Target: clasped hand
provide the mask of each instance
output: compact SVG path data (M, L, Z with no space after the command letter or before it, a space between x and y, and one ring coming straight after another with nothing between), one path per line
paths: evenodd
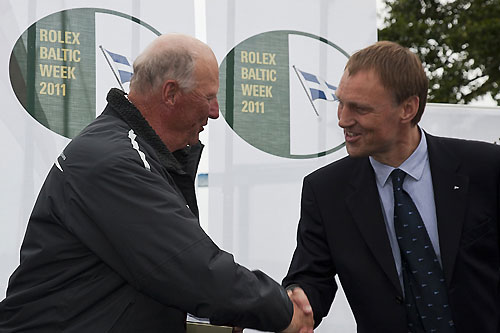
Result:
M314 323L313 312L307 297L303 290L298 287L296 287L291 290L287 291L289 297L293 303L294 309L293 317L291 322L288 328L283 331L283 333L313 333Z
M314 323L313 312L307 297L303 290L299 287L295 287L294 289L287 291L289 297L293 304L294 310L292 320L290 324L282 333L313 333ZM234 327L232 331L234 333L242 333L243 329L238 327Z

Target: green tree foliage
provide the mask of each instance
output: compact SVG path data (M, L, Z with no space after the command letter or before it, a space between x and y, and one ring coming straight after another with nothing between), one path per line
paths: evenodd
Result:
M466 104L477 98L490 93L499 106L500 104L500 0L385 0L388 12L384 20L384 27L378 31L379 40L388 40L397 42L417 52L423 63L430 81L429 90L429 101L433 102Z

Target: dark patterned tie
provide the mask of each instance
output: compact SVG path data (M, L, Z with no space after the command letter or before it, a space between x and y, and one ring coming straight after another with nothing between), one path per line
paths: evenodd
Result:
M394 193L394 224L401 255L406 305L410 332L455 332L454 324L452 319L451 310L448 303L447 290L444 275L421 217L412 199L403 189L403 183L406 173L398 168L391 173Z

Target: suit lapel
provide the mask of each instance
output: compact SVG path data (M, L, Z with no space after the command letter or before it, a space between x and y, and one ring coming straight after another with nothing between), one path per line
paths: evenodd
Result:
M452 278L456 258L459 247L466 207L466 199L469 181L468 177L458 173L460 163L457 159L445 146L438 138L426 134L428 145L428 150L433 186L438 228L441 257L443 269L447 284L449 285Z
M382 269L398 291L402 294L400 282L397 273L392 252L389 241L381 208L380 199L375 180L374 172L367 158L361 160L353 174L357 176L351 182L351 191L346 197L346 203L361 234Z

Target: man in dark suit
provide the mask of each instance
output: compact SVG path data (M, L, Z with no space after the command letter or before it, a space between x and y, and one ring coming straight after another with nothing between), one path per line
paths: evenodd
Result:
M500 332L500 252L499 231L500 199L500 147L492 144L432 136L426 133L417 125L425 109L428 81L418 57L407 49L391 42L378 42L352 55L348 62L337 91L339 126L344 129L346 145L349 156L315 171L304 179L296 249L287 275L283 282L292 298L304 306L311 305L316 327L328 313L337 289L334 277L338 275L356 320L358 332L476 332L489 333ZM419 268L426 261L428 266Z

